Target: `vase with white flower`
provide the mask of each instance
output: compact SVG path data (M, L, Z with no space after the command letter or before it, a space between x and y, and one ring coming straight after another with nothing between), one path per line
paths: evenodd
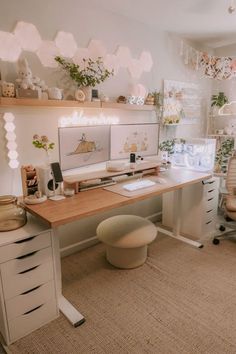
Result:
M51 161L50 160L50 151L54 149L55 144L54 142L50 142L47 136L46 135L42 135L40 136L37 134L36 133L33 137L33 139L32 143L35 147L39 149L43 149L45 152L45 165L48 166L49 166Z
M83 64L79 65L67 60L60 56L56 56L55 61L59 64L62 69L68 73L70 77L76 84L78 88L75 93L75 98L81 101L85 100L86 101L91 101L92 95L92 88L101 83L114 74L114 70L109 71L109 70L105 68L101 57L98 57L95 61L90 58L87 59L83 58ZM81 89L84 92L84 98L81 93Z

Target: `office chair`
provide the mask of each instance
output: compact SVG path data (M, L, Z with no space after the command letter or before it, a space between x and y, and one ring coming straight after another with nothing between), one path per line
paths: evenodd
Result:
M217 235L213 238L212 242L216 245L220 243L220 238L226 238L232 236L234 233L236 237L236 152L234 152L234 155L229 159L225 185L226 187L227 193L225 197L224 209L224 213L225 213L224 217L226 221L225 223L220 225L219 230L222 234Z

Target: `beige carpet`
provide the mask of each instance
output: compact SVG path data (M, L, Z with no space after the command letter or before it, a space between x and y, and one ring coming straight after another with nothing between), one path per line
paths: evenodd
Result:
M149 247L149 256L146 264L139 268L131 270L118 270L107 264L104 255L104 246L100 244L91 248L66 258L62 262L64 295L86 316L86 321L81 327L73 328L63 316L13 344L9 348L12 353L48 354L61 353L65 354L80 353L112 354L121 353L190 354L200 353L205 354L236 354L236 243L232 241L224 241L217 247L206 241L204 249L197 249L168 237L161 236Z

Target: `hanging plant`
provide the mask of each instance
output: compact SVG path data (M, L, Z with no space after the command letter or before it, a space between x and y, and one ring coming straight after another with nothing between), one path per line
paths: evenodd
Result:
M234 139L232 138L231 138L224 140L220 145L220 146L216 153L215 162L215 172L219 172L226 173L227 171L227 166L229 158L233 155L234 151Z

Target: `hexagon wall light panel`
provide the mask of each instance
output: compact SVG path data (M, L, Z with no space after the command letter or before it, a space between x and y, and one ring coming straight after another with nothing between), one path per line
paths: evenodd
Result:
M78 65L82 66L83 64L83 58L86 59L90 58L89 57L89 50L86 48L78 48L73 58L73 62Z
M130 62L129 67L128 65L128 70L132 78L139 79L141 77L143 70L142 65L140 61L136 59L132 59Z
M19 43L16 38L13 34L8 32L0 31L0 59L2 59L4 61L14 62L17 61L21 53L21 48Z
M68 58L72 58L75 54L77 49L77 44L72 34L67 32L59 31L56 36L55 39L55 43L59 50L61 55Z
M152 57L150 53L151 52L146 51L142 51L141 55L140 56L140 61L143 68L143 71L148 72L150 72L153 65L153 62Z
M17 23L15 28L13 32L15 36L20 44L22 49L27 51L36 52L39 48L41 44L42 40L40 35L37 29L33 24L21 21Z
M104 66L107 70L111 71L114 70L114 75L116 75L118 73L119 69L119 63L116 55L112 54L107 54L104 59Z
M119 63L120 66L126 68L128 67L132 58L131 55L130 49L128 47L120 46L119 46L116 52L116 55L118 59Z
M89 53L91 59L95 60L99 57L100 57L104 58L106 54L106 49L102 42L99 40L91 40L89 43L88 47Z
M43 41L38 51L37 50L37 54L41 63L46 67L57 67L58 65L54 58L60 54L58 49L53 41Z

